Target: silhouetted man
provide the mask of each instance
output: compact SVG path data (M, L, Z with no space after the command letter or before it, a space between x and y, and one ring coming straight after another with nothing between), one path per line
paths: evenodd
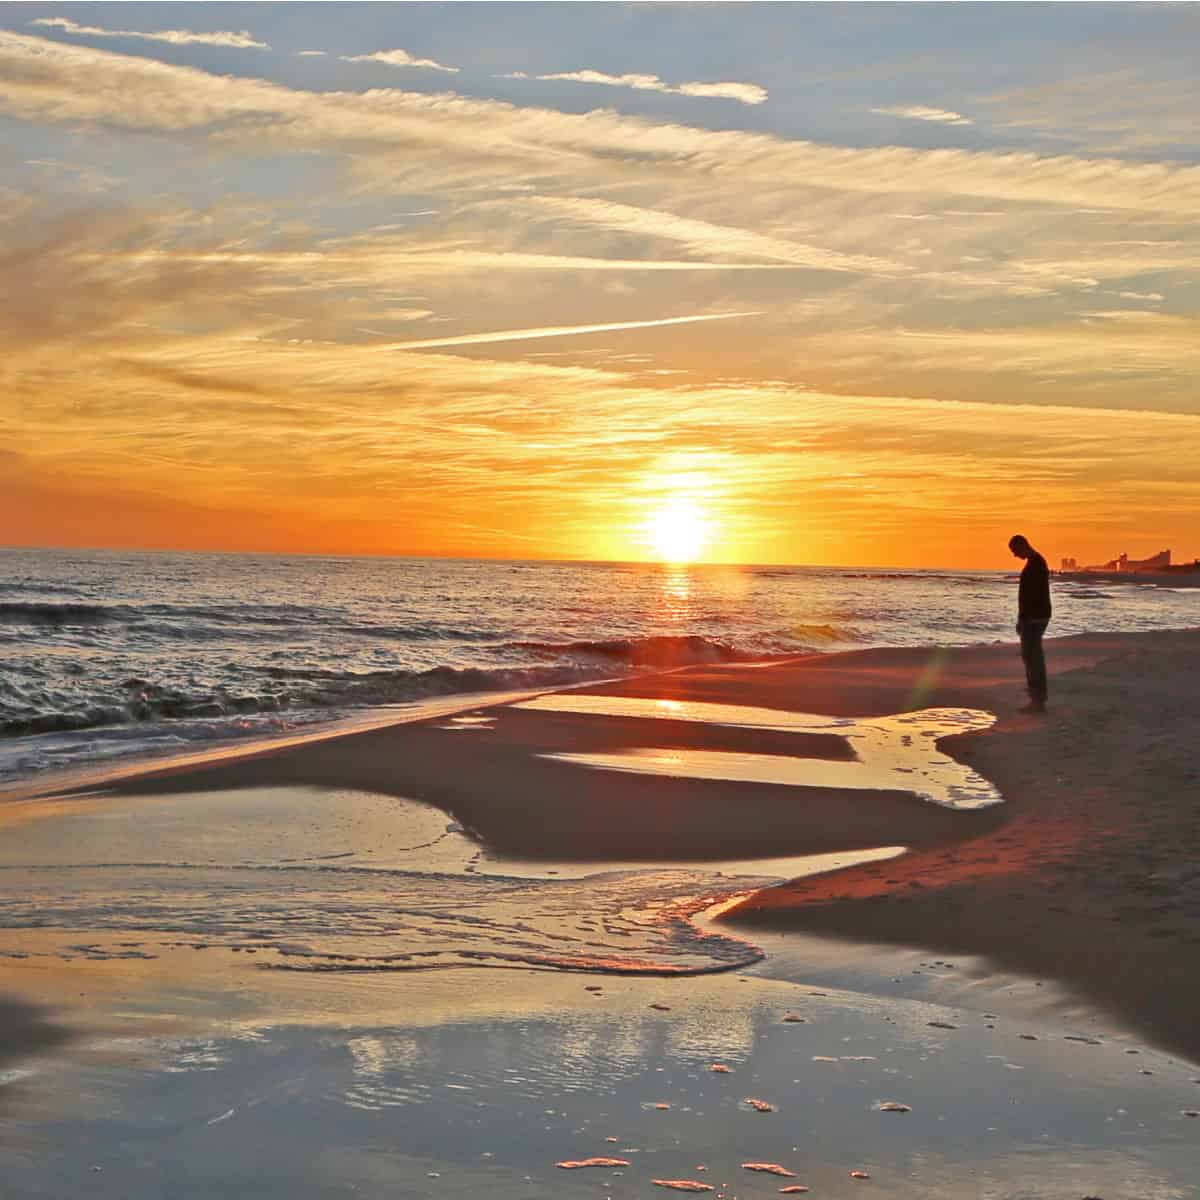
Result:
M1029 702L1018 711L1024 713L1041 713L1045 711L1047 696L1047 678L1042 639L1052 613L1049 583L1049 571L1044 557L1033 548L1024 535L1013 535L1008 544L1013 555L1026 561L1019 580L1017 632L1021 642L1021 651L1026 673Z

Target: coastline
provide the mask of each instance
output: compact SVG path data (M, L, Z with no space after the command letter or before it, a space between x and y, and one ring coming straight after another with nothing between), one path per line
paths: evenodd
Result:
M1046 720L1012 716L1023 695L1014 645L819 655L761 667L704 666L542 695L466 697L420 719L144 769L76 793L0 803L9 918L0 949L0 1008L17 1026L0 1048L0 1142L17 1196L42 1200L86 1189L99 1200L154 1196L168 1177L184 1197L243 1193L251 1178L273 1195L395 1191L430 1199L478 1187L525 1197L644 1193L657 1178L705 1181L725 1195L775 1195L780 1180L747 1175L746 1161L782 1164L813 1190L837 1194L859 1170L904 1199L958 1200L967 1174L985 1195L1102 1195L1119 1178L1138 1194L1186 1195L1193 1167L1198 1067L1188 998L1196 983L1196 851L1186 727L1200 631L1062 639L1048 643L1053 709ZM943 740L941 757L999 787L1003 803L957 810L896 790L792 785L597 769L541 755L570 751L627 756L649 745L680 763L743 756L845 772L856 732L884 714L931 709L987 709L998 721ZM553 711L588 699L611 714L662 700L665 717ZM625 1165L576 1171L556 1164L616 1154ZM831 727L796 728L801 713L831 713Z
M939 953L980 955L998 967L1066 985L1160 1045L1200 1059L1200 1036L1186 1000L1200 985L1200 835L1194 809L1200 794L1200 765L1190 735L1200 657L1200 630L1078 640L1077 647L1099 643L1097 661L1065 673L1054 669L1063 644L1049 643L1053 695L1048 719L1008 717L987 734L959 739L953 753L996 781L1006 795L1004 822L977 839L920 848L882 867L869 864L759 892L723 915L724 924L752 935L756 929L799 930L820 936L920 947ZM970 686L954 694L967 701L981 690Z
M1193 671L1200 668L1200 631L1078 636L1048 641L1053 707L1047 720L1011 715L1021 697L1022 669L1014 646L873 650L797 658L766 666L706 665L571 689L571 696L647 697L861 717L951 705L995 711L1000 717L993 729L953 737L953 756L997 784L1005 803L976 811L949 811L900 792L788 787L584 770L543 757L558 750L606 752L647 745L689 753L712 749L845 760L847 745L835 733L784 733L669 720L613 719L510 707L528 693L453 699L397 722L188 759L127 769L88 785L122 796L293 786L350 788L421 801L446 812L498 856L537 862L704 862L844 852L900 843L910 851L898 860L852 868L759 891L722 914L720 925L751 939L755 929L786 930L989 957L1001 968L1060 981L1163 1045L1200 1059L1200 1039L1178 998L1200 984L1200 935L1193 926L1200 904L1200 839L1190 813L1198 776L1184 727ZM435 718L468 709L493 717L486 738L438 723Z

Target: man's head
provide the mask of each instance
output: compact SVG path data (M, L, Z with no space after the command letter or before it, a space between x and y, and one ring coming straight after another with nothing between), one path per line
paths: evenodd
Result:
M1026 538L1023 535L1017 534L1010 538L1008 545L1010 550L1014 556L1023 559L1028 558L1032 552L1032 547Z

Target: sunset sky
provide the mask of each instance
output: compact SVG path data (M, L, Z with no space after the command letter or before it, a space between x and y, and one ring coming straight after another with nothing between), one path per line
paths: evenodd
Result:
M0 544L629 559L694 554L712 561L1005 566L1009 533L1022 531L1051 558L1200 551L1200 5L94 4L0 4L0 372Z

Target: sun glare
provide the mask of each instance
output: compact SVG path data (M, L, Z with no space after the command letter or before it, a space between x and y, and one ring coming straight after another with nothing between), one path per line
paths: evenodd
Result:
M704 548L709 536L709 524L700 508L690 500L678 499L666 503L653 514L648 523L649 540L659 558L669 562L689 562L695 560Z

